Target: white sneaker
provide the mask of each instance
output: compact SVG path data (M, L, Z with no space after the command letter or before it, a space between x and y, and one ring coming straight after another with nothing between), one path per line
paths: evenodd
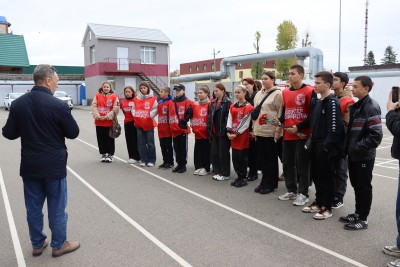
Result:
M147 167L151 167L155 165L152 163L147 163Z
M129 163L127 164L133 164L139 162L133 159L129 159L127 162Z
M279 200L285 201L289 200L293 200L297 198L297 194L296 194L292 192L289 192L285 193L285 194L278 197Z
M204 176L208 174L208 173L203 167L198 174L200 176Z
M199 173L202 169L203 168L198 168L200 169L195 170L194 175L199 175Z
M140 165L141 167L145 167L146 165L146 164L142 162Z
M103 154L101 160L101 162L106 162L107 155L105 154Z
M293 205L300 206L306 205L304 204L310 201L309 200L307 197L300 193L297 198L293 203Z
M258 175L262 174L262 172L263 171L259 170L257 172Z
M105 162L109 163L113 162L113 155L109 155L105 158Z
M214 178L212 179L217 180L217 178L221 177L219 176L221 175L217 174L212 177Z
M230 177L228 176L219 176L215 179L219 181L229 180Z

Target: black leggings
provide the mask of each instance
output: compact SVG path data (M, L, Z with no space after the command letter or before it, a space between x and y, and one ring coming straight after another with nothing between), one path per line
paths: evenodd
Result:
M115 139L109 137L109 131L111 127L108 127L96 126L96 131L98 146L100 155L101 154L107 154L114 155L115 151Z

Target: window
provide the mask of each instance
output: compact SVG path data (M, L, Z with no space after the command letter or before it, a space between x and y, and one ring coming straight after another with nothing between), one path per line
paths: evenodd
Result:
M141 46L141 59L144 63L149 64L155 64L155 47L149 47Z
M242 63L239 63L238 66L241 67L242 65Z
M199 67L200 66L196 65L196 71L199 71Z
M267 65L267 61L266 62L265 60L264 65Z
M275 63L272 64L274 68L276 65Z
M90 64L92 64L96 63L95 58L95 46L91 46L90 49Z
M90 30L89 35L89 40L93 39L92 38L92 32Z
M203 66L203 70L206 71L207 69L207 65L205 63Z
M192 68L193 67L189 66L189 72L192 72Z
M214 63L212 63L211 68L212 70L216 70L213 68L215 68Z

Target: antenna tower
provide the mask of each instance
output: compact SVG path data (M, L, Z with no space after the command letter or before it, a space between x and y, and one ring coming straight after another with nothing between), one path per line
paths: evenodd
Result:
M368 37L367 39L368 33L368 10L369 0L367 0L366 3L365 21L365 32L364 49L364 65L366 64L367 56L367 41Z

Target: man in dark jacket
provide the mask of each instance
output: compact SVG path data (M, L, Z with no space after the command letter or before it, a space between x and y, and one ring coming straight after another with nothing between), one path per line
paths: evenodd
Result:
M344 130L342 117L340 111L340 104L337 98L330 94L330 89L333 83L333 76L330 72L322 71L315 74L315 82L316 92L321 94L321 98L317 103L312 113L311 118L311 171L315 186L316 192L316 199L311 205L302 209L303 212L311 213L318 212L314 215L314 219L321 220L332 217L332 204L335 194L335 166L340 157L344 155L340 140L344 137Z
M70 242L66 240L66 232L68 215L65 211L67 204L66 164L68 155L65 143L65 138L75 139L79 133L79 128L71 113L67 104L53 96L58 86L58 76L55 69L49 65L38 65L33 73L35 85L30 92L14 101L6 124L3 128L3 136L8 139L13 140L21 137L21 153L20 174L23 180L25 201L30 237L33 248L32 256L40 256L48 244L47 237L43 230L43 217L42 208L47 197L49 226L52 233L51 247L53 248L52 256L57 257L73 251L79 248L79 242Z
M381 111L378 103L368 95L371 90L373 85L372 80L367 76L360 76L354 79L352 94L360 100L350 107L350 121L346 136L346 151L348 155L348 165L350 182L354 189L356 202L355 209L355 213L340 217L340 221L345 222L344 228L348 230L353 230L368 229L368 223L367 218L370 211L372 200L372 176L376 153L376 149L381 142L383 136L381 122Z
M396 159L400 160L400 117L398 114L399 102L393 103L392 100L392 95L390 94L387 106L388 113L386 115L386 126L393 136L393 141L391 149L391 156ZM383 252L389 255L393 256L400 257L400 184L397 192L396 211L396 218L398 233L396 240L396 246L386 246L383 248ZM393 262L388 263L388 266L400 266L400 259ZM399 176L399 182L400 180L400 174Z

